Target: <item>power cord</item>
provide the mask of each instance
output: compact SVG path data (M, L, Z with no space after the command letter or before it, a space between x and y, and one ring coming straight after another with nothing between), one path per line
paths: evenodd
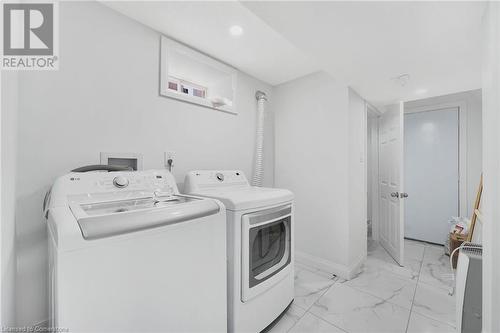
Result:
M455 292L455 283L456 283L455 279L455 275L456 267L454 270L453 267L453 257L456 251L457 251L463 248L470 247L475 248L476 244L474 243L465 241L451 252L449 262L450 260L450 267L452 271L452 285L451 289L449 293L450 296L453 296ZM457 258L457 267L458 269L458 256Z

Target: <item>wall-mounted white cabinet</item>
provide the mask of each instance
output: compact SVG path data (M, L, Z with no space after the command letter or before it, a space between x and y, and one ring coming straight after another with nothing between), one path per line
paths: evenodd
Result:
M166 37L161 36L160 95L171 98L226 112L236 113L235 103L237 70L217 60Z

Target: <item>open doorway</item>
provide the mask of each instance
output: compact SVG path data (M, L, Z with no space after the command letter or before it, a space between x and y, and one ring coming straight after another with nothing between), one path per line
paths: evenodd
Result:
M367 171L366 175L367 181L367 214L368 230L367 234L368 252L380 245L386 255L390 256L400 266L404 266L404 207L403 200L407 196L403 189L403 129L403 117L404 113L403 102L385 106L385 112L381 113L374 108L367 106L367 154L366 159Z
M406 112L404 118L404 177L405 191L411 194L411 198L405 202L405 238L439 244L445 243L449 228L449 221L451 217L460 215L459 176L459 107L449 107L447 108L431 108L420 111Z
M378 188L379 166L379 151L378 153L379 136L378 119L380 115L379 111L367 104L367 116L366 127L367 131L366 154L367 152L366 161L367 196L367 247L369 252L376 245L379 239L379 206L378 201L379 195Z
M402 254L406 243L402 237L441 245L445 243L451 227L450 221L455 216L470 218L472 211L482 166L481 113L482 106L480 89L413 101L387 106L384 113L378 114L367 108L367 150L366 160L367 196L368 250L372 241L380 243L400 265L406 265L402 259L404 255L392 250L391 245ZM387 151L388 130L400 126L401 150ZM400 116L398 122L386 124L391 112L394 116L398 111ZM384 191L383 184L395 184L393 191ZM399 210L390 210L399 204ZM397 166L390 168L391 163Z
M404 187L409 196L405 203L405 237L444 245L451 226L448 222L455 216L470 219L472 213L482 168L482 105L481 90L473 90L447 95L405 102L404 131L405 140Z

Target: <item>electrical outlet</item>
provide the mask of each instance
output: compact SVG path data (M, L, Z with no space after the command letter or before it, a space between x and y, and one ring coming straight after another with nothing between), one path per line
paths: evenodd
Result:
M173 165L175 158L175 152L171 151L165 151L164 154L164 163L165 167L169 168L168 160L171 159Z

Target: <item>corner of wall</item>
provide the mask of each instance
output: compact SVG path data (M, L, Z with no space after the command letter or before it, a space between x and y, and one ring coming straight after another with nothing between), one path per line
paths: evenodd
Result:
M483 239L483 246L485 250L483 256L483 313L482 328L483 332L500 332L500 319L498 315L500 311L500 287L498 283L500 276L500 268L498 264L500 257L500 244L496 238L500 231L500 225L496 222L500 221L500 209L498 203L500 196L500 179L498 171L498 162L500 158L500 152L498 144L500 140L498 129L500 122L498 111L500 107L500 99L498 93L500 86L500 4L492 1L487 3L483 24L483 98L482 102L483 106L482 128L483 140L483 154L484 186L481 210L484 218Z
M2 72L1 77L1 112L0 129L1 137L0 141L1 145L1 171L0 175L1 189L1 236L0 242L1 249L1 326L14 326L16 322L15 306L16 307L15 287L17 263L15 233L15 198L16 194L15 187L17 152L17 118L19 97L18 96L19 84L17 72Z
M349 197L348 214L349 224L348 237L349 241L348 262L349 267L356 267L362 258L366 257L366 244L367 240L366 223L367 218L366 169L366 144L367 140L366 119L366 101L355 91L350 87L348 88L349 132L349 138L348 142L349 152L348 166L349 174L348 199Z

